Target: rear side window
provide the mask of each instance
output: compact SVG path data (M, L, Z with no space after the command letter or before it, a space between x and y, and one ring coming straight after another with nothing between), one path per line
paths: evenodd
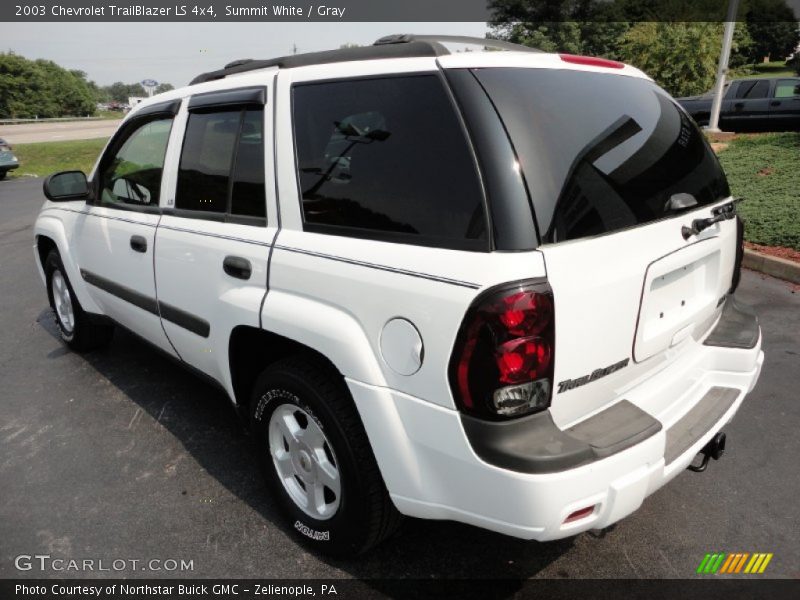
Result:
M234 109L194 112L189 115L179 167L175 205L177 209L246 217L265 217L265 200L263 129L263 109Z
M769 92L770 84L770 80L760 80L756 81L744 81L740 83L736 95L736 99L760 99L767 98Z
M722 200L730 194L724 173L701 132L683 110L662 90L649 80L625 76L569 70L505 68L490 68L473 71L494 102L517 152L534 206L543 242L553 242L603 234L678 214L668 204L674 194L691 194L698 204L688 209Z
M434 74L295 85L293 92L293 108L297 159L305 230L349 236L464 249L488 249L485 210L480 183L468 144L452 104L439 77Z

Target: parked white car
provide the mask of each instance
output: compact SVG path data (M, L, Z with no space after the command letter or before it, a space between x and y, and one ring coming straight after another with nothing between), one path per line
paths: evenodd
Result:
M88 178L79 172L56 173L44 182L46 201L35 225L35 257L65 342L79 352L107 344L115 324L130 330L221 387L250 425L267 480L299 537L326 553L353 554L372 547L394 531L401 515L459 521L524 539L551 540L610 525L636 510L645 498L699 459L717 458L725 447L722 432L758 379L763 359L757 317L734 300L741 258L741 228L724 174L699 129L676 103L637 68L601 59L528 51L449 53L443 43L465 39L393 36L368 47L237 63L198 77L192 85L145 100L129 113Z

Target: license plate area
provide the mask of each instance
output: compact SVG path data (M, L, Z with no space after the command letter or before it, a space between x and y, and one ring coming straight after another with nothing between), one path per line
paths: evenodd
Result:
M650 264L646 272L634 346L634 360L640 362L681 342L691 336L696 326L706 322L716 309L719 297L721 258L718 240L711 239L697 243L666 256Z

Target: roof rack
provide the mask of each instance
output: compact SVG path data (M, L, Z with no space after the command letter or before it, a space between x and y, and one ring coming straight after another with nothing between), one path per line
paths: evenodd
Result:
M443 43L478 45L489 49L531 52L540 52L540 50L499 40L463 36L394 34L379 38L372 46L347 48L287 56L263 60L241 59L230 62L221 69L200 74L191 81L191 85L222 79L230 75L271 67L286 68L344 62L392 58L433 57L451 54Z

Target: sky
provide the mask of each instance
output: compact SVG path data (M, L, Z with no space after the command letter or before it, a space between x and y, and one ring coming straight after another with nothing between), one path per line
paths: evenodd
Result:
M0 23L0 51L11 51L31 59L42 58L51 60L66 68L84 70L90 79L103 86L118 81L130 83L151 79L179 87L186 84L199 73L220 68L231 60L243 58L268 58L291 54L296 43L298 53L334 49L345 43L370 44L382 36L394 33L465 35L483 37L486 32L486 23L314 23L77 23Z

